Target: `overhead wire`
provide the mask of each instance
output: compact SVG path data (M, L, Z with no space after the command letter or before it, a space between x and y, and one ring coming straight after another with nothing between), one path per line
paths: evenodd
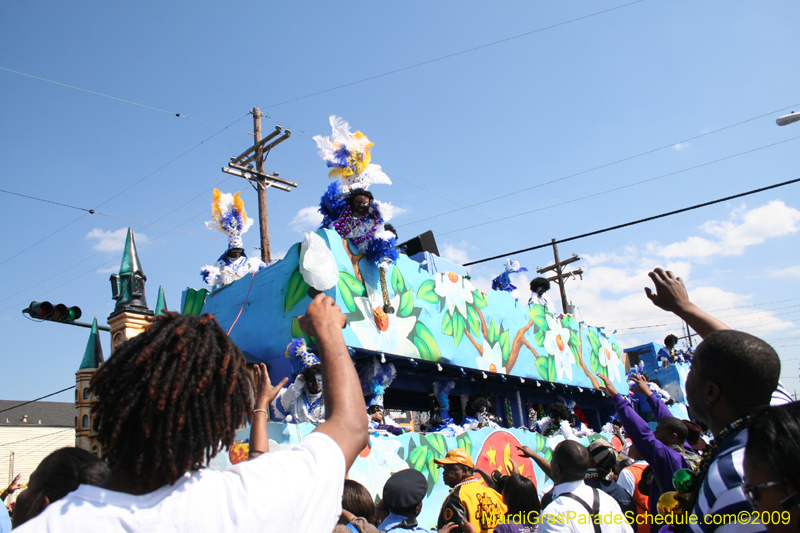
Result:
M557 239L550 242L534 246L479 260L466 263L462 266L469 266L525 252L543 248L588 237L659 219L724 202L800 182L800 178L795 179L759 188L729 196L660 214L617 225L559 240Z
M443 236L509 219L570 204L576 202L622 190L686 172L745 155L792 141L800 139L800 136L794 137L735 154L676 171L639 181L581 197L507 216L491 221L480 223L439 234Z
M433 59L396 69L390 71L351 82L291 99L267 106L267 108L271 108L295 102L344 88L363 83L409 70L483 49L545 31L611 12L643 2L645 0L637 0L632 2L596 12L540 28L517 35L488 43L457 52L438 57Z
M468 205L461 208L434 215L408 223L409 224L430 220L466 209L503 199L525 192L556 183L599 170L673 147L679 144L686 143L714 134L760 119L771 116L786 110L800 106L800 103L788 106L741 121L679 141L671 143L633 155L565 176L497 196Z
M183 118L219 127L223 127L222 125L209 121L190 116L176 112L166 110L152 106L129 100L106 94L52 80L38 76L14 70L0 66L0 70L12 73L53 84L79 91L129 104L151 110L172 115L179 118ZM242 130L235 130L245 133L252 135L252 133Z
M24 406L44 399L67 391L75 388L75 384L71 386L63 389L29 401L24 402L14 406L1 410L0 411L2 413Z

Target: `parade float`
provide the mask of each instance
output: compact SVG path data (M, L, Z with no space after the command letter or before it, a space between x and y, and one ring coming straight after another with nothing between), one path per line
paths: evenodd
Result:
M391 216L391 205L374 198L370 186L392 183L379 167L371 163L371 142L360 132L351 133L346 122L331 116L332 136L315 138L333 179L321 199L322 227L290 248L283 259L269 266L245 258L240 236L250 223L239 197L215 192L212 228L229 233L229 249L215 264L201 269L207 288L185 290L180 309L185 313L211 312L252 363L266 362L273 382L289 376L291 384L301 369L287 347L294 339L314 354L314 340L305 336L297 322L314 296L321 292L333 298L348 318L342 334L358 370L391 366L392 379L384 379L379 393L364 382L366 399L378 397L406 433L395 435L375 427L368 444L349 471L349 477L365 485L377 500L389 475L404 468L415 468L428 478L428 493L419 524L434 526L438 510L448 490L434 461L456 447L468 450L478 468L509 474L513 463L542 490L552 483L531 460L520 457L517 446L528 446L549 460L553 447L565 437L558 425L547 427L549 407L556 402L567 404L574 415L572 435L589 444L614 414L613 406L599 388L598 373L607 376L622 394L628 393L626 356L613 336L568 314L553 314L544 305L523 303L506 290L509 277L501 278L496 289L485 293L473 285L465 268L437 256L430 247L409 255L399 252L395 236L385 227ZM273 451L302 441L316 426L286 417L282 423L269 423L269 435ZM249 429L243 429L229 454L216 457L214 466L223 467L246 459ZM424 413L428 423L423 429L414 413ZM473 400L480 398L481 412L476 414ZM508 262L505 274L521 268Z

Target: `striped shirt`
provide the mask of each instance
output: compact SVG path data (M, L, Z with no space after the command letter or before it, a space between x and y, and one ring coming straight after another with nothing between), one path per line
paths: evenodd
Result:
M747 438L747 429L742 429L738 433L732 434L720 445L715 458L708 470L692 513L697 516L697 524L689 525L690 531L707 533L711 532L724 533L735 531L745 533L766 531L765 525L760 524L740 524L733 517L743 510L749 513L754 510L747 500L741 487L744 476L744 455ZM715 526L714 521L719 522ZM711 515L722 515L717 517Z
M773 393L771 399L770 405L773 406L785 405L786 404L791 403L795 400L791 396L786 388L779 382L778 387Z

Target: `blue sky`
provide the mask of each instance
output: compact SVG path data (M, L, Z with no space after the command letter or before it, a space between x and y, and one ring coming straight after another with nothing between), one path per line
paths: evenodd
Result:
M33 299L77 305L103 323L113 309L108 276L118 269L125 228L134 227L151 307L162 284L170 307L177 308L183 288L203 286L198 271L225 250L225 243L202 225L210 216L211 190L241 191L251 215L257 214L256 194L244 181L219 172L229 159L253 143L251 107L262 107L265 132L281 123L293 136L270 155L265 167L300 184L292 193L268 192L272 250L280 256L315 222L313 210L329 179L311 136L330 133L329 114L342 116L374 142L373 159L393 179L393 186L375 185L373 193L398 207L394 222L404 240L431 228L445 257L464 262L532 246L798 177L800 123L778 128L774 119L800 106L798 2L645 1L621 2L236 3L188 2L111 3L5 2L0 8L0 157L3 161L0 206L6 214L0 256L0 397L20 401L72 386L89 330L50 323L33 323L19 312ZM685 279L695 301L736 327L771 340L783 358L783 381L791 391L800 389L800 256L800 184L562 245L561 256L582 255L585 278L568 282L568 295L585 321L616 331L623 347L658 340L680 329L676 320L652 306L643 294L648 269L670 266ZM502 259L470 268L474 283L485 289L502 268ZM531 270L552 263L552 252L547 249L513 256ZM96 214L14 195L10 192L94 210ZM257 227L243 237L247 246L258 246ZM70 402L71 391L52 398Z

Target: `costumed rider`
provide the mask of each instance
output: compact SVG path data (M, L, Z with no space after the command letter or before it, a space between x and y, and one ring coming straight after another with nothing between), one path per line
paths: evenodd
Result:
M369 420L369 431L374 432L386 432L395 435L400 435L404 433L403 429L393 424L392 420L386 413L383 398L386 390L396 377L396 371L393 363L381 363L378 358L374 358L360 371L360 379L363 392L366 398L366 407Z
M229 193L222 194L216 187L213 193L212 212L213 220L205 223L207 228L226 234L228 239L228 250L220 256L215 265L207 265L201 269L201 275L206 283L215 289L233 282L247 275L261 270L268 265L259 259L246 257L241 236L247 231L253 223L253 219L248 217L244 208L244 203L240 196L240 191L233 195Z
M510 275L522 272L526 272L528 269L521 266L519 262L511 259L506 259L506 262L504 272L499 275L492 280L492 290L506 291L511 293L518 288L512 284L510 280Z
M664 340L665 347L660 349L656 356L656 360L662 368L665 368L671 364L678 363L682 363L686 362L683 355L683 352L675 347L679 339L673 334L669 334Z
M554 310L550 302L544 295L550 288L550 283L546 278L540 277L535 277L530 283L530 289L532 293L528 303L529 306L534 305L540 305L544 306L546 311L552 314L555 314Z
M389 264L397 260L398 254L395 235L386 229L385 224L391 218L393 207L388 203L376 201L368 189L373 184L391 184L389 177L382 171L380 166L371 163L371 150L373 143L360 131L350 132L348 123L335 115L330 117L332 132L331 137L314 136L320 155L331 170L328 177L338 179L330 184L321 200L319 211L323 216L321 228L334 230L344 239L348 240L369 261L379 266L384 312L392 313L385 276Z
M293 383L281 391L272 403L272 407L275 420L297 423L306 423L319 424L325 420L325 409L322 391L322 370L321 363L315 354L308 351L304 338L294 338L287 347L286 354L291 360L292 373L298 376Z

